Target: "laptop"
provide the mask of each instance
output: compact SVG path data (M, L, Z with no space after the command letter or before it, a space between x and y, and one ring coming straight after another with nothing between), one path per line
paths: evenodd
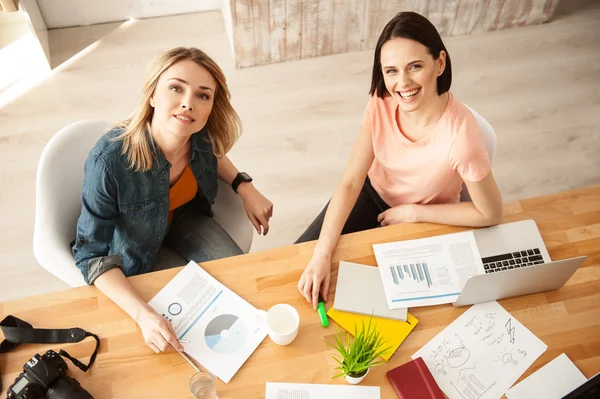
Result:
M463 306L505 298L552 290L562 287L587 257L580 257L552 262L537 226L533 220L526 220L517 222L499 225L474 231L475 240L484 266L485 274L473 276L467 281L453 306Z
M563 399L596 399L600 398L600 372L576 389L570 393L563 397Z
M385 295L380 273L377 267L341 261L339 265L338 275L334 300L333 308L340 311L360 314L369 316L372 315L385 318L397 320L406 321L407 317L407 308L395 309L389 309Z

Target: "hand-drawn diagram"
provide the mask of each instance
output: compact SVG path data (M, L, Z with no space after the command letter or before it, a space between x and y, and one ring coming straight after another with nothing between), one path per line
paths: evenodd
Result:
M448 340L443 340L434 351L433 357L435 361L434 374L447 375L446 366L450 368L458 368L464 365L469 360L471 352L464 345L460 336L455 334L455 337L458 342L452 345Z
M515 343L515 339L514 334L515 328L511 326L513 325L511 323L512 319L508 319L507 323L505 325L507 332L510 338L509 339L511 344L513 344Z
M547 346L508 313L496 301L474 305L427 344L413 355L413 359L421 356L432 373L439 386L450 399L488 399L500 397L537 358L546 350Z
M512 327L512 319L508 319L508 320L504 326L506 327L506 332L510 338L510 343L513 344L515 343L515 329L516 328Z
M460 347L453 349L446 358L450 367L455 368L461 367L463 365L469 360L470 356L470 351L466 348L464 346L460 346Z
M518 365L518 361L513 357L512 353L514 349L514 348L508 352L507 353L506 348L502 351L501 351L499 355L495 358L494 362L502 362L504 365L509 364L514 365ZM518 352L521 353L521 351Z
M442 363L436 363L435 367L434 368L434 376L443 375L447 375L447 373L444 369L444 364Z
M451 381L450 383L455 390L459 393L462 398L467 399L476 399L480 398L492 387L497 383L495 382L492 383L487 387L479 380L475 374L476 364L474 363L472 368L467 368L463 369L459 372L457 382Z

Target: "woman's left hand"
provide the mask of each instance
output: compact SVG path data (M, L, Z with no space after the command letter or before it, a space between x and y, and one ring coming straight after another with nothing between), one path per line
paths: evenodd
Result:
M250 183L242 183L238 188L238 192L244 202L244 206L248 216L260 236L262 230L262 234L265 235L269 232L269 221L272 216L273 210L273 204L265 197Z
M400 205L389 209L378 215L378 222L383 226L391 225L406 222L417 222L417 209L418 205L410 204L405 205Z

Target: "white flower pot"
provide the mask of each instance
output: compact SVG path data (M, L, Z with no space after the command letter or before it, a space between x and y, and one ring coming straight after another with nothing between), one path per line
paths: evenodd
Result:
M369 372L370 369L367 369L367 371L363 376L355 378L347 375L344 376L346 380L349 384L355 385L358 384L363 381Z

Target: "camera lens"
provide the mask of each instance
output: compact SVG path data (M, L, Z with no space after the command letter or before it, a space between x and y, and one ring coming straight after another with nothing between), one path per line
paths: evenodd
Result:
M47 394L47 399L94 399L86 390L82 388L78 381L68 376L63 376L65 377L57 378L56 383L52 387L48 389Z

